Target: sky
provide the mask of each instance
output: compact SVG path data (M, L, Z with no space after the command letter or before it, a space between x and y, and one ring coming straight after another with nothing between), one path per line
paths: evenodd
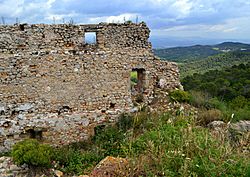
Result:
M121 23L125 21L130 20L134 22L139 21L145 21L151 30L151 35L150 39L153 44L153 47L158 48L177 46L182 46L198 44L213 44L221 42L230 41L250 43L250 0L105 0L17 0L0 0L0 24L13 24L17 21L21 23L28 23L32 24L41 23L67 23L72 20L77 24L84 24L106 22L117 22Z

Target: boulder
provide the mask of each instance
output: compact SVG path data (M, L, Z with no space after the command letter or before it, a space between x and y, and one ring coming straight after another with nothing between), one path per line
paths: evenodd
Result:
M238 121L240 122L230 124L229 127L231 129L235 131L244 133L245 132L250 132L250 121Z
M162 87L162 89L167 85L167 81L164 79L160 79L158 84L161 89Z
M226 126L226 123L222 121L213 121L211 122L207 125L207 126L212 129L217 130L222 128Z
M54 173L56 177L62 177L63 176L63 172L59 171L60 170L55 170Z
M90 176L93 177L102 177L119 176L127 176L126 173L128 170L128 163L127 159L123 158L119 158L108 156L106 158L99 162L99 164L95 167Z

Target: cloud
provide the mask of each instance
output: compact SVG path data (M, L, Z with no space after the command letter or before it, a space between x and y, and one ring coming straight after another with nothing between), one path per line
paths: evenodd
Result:
M36 23L38 15L40 20L42 20L46 23L51 20L50 16L54 14L56 18L67 17L74 17L76 21L84 21L82 20L90 21L94 19L102 20L107 17L117 17L128 14L135 14L140 15L141 19L149 23L152 28L166 27L166 25L182 25L196 23L215 23L220 22L229 18L233 18L243 16L250 16L250 10L249 12L250 5L249 1L244 0L136 0L138 1L130 0L111 0L107 1L101 0L40 0L2 0L0 6L0 15L6 17L19 17L24 20L33 18L32 22ZM157 23L153 22L156 18Z
M6 23L12 24L16 22L17 16L21 22L34 23L53 23L54 19L58 23L67 22L72 18L76 23L122 22L125 20L130 20L135 21L138 16L139 21L145 21L153 32L152 35L170 35L174 36L182 35L180 36L188 35L207 36L216 33L226 37L229 35L234 35L243 37L243 35L250 34L250 28L245 24L250 24L250 0L135 0L90 0L7 0L0 0L0 17L4 17Z
M89 19L89 22L92 23L97 23L101 22L114 23L114 22L119 23L124 22L129 20L131 21L136 19L139 15L140 14L132 13L123 13L125 14L121 14L116 16L110 16L94 17Z
M172 6L172 8L176 9L179 14L178 16L177 14L177 18L183 18L187 16L191 13L191 8L192 10L193 3L188 0L177 0Z
M5 1L7 0L3 0L1 1L0 2L0 15L3 16L11 17L14 16L18 16L22 11L22 7L24 3L24 0L17 1L17 3L15 0L11 0Z
M229 19L222 23L218 24L199 24L183 25L175 26L163 29L158 29L152 30L152 34L155 36L163 37L161 36L178 37L201 38L207 38L216 39L214 38L223 39L237 39L241 40L246 39L250 41L248 37L250 30L250 26L248 25L250 21L250 17L241 17L237 18Z

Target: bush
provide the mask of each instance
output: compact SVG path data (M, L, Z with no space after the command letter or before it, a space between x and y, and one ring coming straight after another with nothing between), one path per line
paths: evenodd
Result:
M181 90L175 90L171 92L170 91L169 95L171 99L171 100L181 102L190 102L191 96L188 92Z
M59 164L61 168L58 168L65 173L78 174L78 175L82 174L84 170L88 169L96 165L103 157L98 154L94 152L90 152L86 151L82 152L79 150L66 147L62 148L60 148L55 151L56 156L55 157L55 161Z
M207 93L199 91L190 91L191 96L190 100L190 104L191 104L196 107L209 107L208 105L209 95Z
M212 110L208 110L201 112L198 116L197 124L198 123L200 125L205 126L211 122L214 121L223 119L222 118L222 114L220 110L216 109L210 109Z
M92 143L98 148L99 152L100 155L105 157L106 156L115 156L119 155L120 152L121 154L121 144L125 139L125 133L117 128L116 126L108 126L102 130L99 131L92 139Z
M244 108L250 105L248 100L244 97L243 96L239 96L235 98L230 102L229 101L229 106L233 109L239 109Z
M131 115L124 113L122 114L121 114L119 118L117 123L116 124L118 128L119 129L123 131L125 131L133 127L133 117Z
M233 120L231 121L236 122L242 120L250 120L250 110L249 108L245 108L243 109L239 109L233 112L234 114Z
M210 108L213 108L218 109L222 111L226 111L228 109L226 103L222 101L218 100L218 98L216 97L214 98L209 99L208 104Z
M22 141L14 145L12 152L12 156L15 163L19 165L26 164L30 166L37 167L50 167L53 156L53 150L49 145L41 144L36 140L34 139L28 139L23 141Z

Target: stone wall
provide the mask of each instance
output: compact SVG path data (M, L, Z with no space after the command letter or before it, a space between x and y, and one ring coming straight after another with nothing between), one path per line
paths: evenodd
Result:
M144 102L148 103L153 98L155 88L160 88L164 90L169 90L180 87L178 67L175 63L161 61L153 55L151 45L148 41L150 31L144 23L136 24L111 24L102 23L95 25L46 25L42 24L36 25L26 25L0 26L0 151L8 150L15 142L28 137L38 138L45 142L61 145L86 139L92 134L96 125L114 121L120 113L130 111L133 107L133 95L141 94L144 98ZM142 74L136 92L131 88L130 74L132 70ZM96 32L96 44L85 44L85 32Z

